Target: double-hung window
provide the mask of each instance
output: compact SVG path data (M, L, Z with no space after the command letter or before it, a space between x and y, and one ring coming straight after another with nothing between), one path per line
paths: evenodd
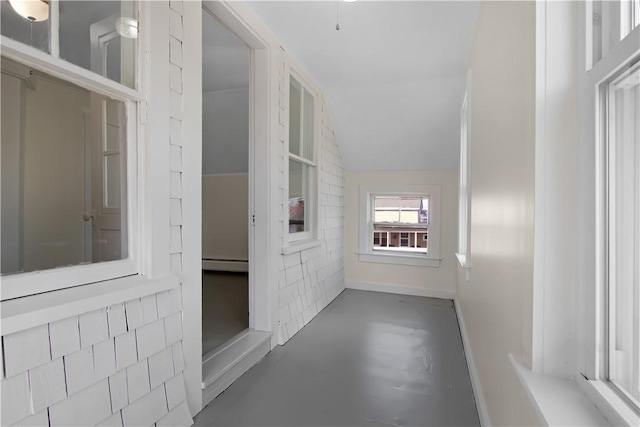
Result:
M603 316L603 346L601 379L605 381L636 410L640 410L640 122L640 58L635 64L602 85L605 107L603 111L605 124L604 158L605 168L605 191L604 268L605 276Z
M1 193L2 211L1 236L2 300L126 276L138 273L137 161L138 103L142 98L138 81L138 3L134 1L30 1L10 0L1 3L2 84Z
M439 221L440 187L435 185L371 186L360 186L360 214L359 251L360 261L426 266L435 267L439 266L439 242L440 230Z
M317 115L318 110L317 103L318 96L316 91L299 75L291 71L289 85L288 181L288 230L289 242L298 242L315 240L317 233L317 185L316 152L318 124Z

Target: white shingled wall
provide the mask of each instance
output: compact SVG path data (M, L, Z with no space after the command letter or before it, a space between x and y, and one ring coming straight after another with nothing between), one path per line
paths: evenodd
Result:
M321 134L318 148L319 188L319 245L314 247L297 252L280 256L278 260L278 285L279 289L278 304L278 344L284 344L309 322L345 289L343 236L344 224L344 198L345 180L341 157L327 109L323 101L321 119ZM285 58L286 53L283 52L279 80L280 112L280 153L278 157L278 171L282 197L281 202L282 226L278 228L283 247L285 243L288 217L288 200L284 191L285 171L288 164L288 154L285 148L288 129L288 114L285 110L287 89L289 81Z
M46 426L94 425L125 426L155 425L160 426L192 425L192 421L185 395L181 285L171 290L120 303L2 336L2 374L0 381L1 425ZM171 272L179 276L182 271L182 84L183 0L172 0L165 5L169 10L169 76L170 100L169 104L170 144L170 192L170 247Z

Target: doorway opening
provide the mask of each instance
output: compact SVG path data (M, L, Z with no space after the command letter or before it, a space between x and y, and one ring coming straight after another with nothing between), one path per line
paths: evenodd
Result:
M203 93L202 160L203 168L202 191L202 384L204 406L211 401L271 350L271 325L268 282L269 234L268 184L269 180L268 63L267 44L231 11L229 4L205 0L202 17L202 89Z
M202 286L202 300L203 356L208 355L229 340L249 327L249 178L249 110L250 50L248 46L210 14L205 12L203 16L203 83L202 232L203 281Z

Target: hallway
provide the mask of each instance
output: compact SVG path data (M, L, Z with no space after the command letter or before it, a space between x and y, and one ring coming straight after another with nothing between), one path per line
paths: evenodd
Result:
M225 425L330 425L334 426L377 425L479 425L478 418L455 312L452 302L446 300L351 290L347 289L284 346L275 348L267 357L238 380L195 418L196 426Z

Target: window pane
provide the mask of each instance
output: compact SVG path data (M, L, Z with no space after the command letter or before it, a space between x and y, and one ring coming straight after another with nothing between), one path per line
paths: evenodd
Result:
M87 1L61 0L60 5L60 57L70 62L132 88L135 88L137 33L137 7L135 1Z
M417 224L428 224L428 198L417 197L385 196L376 196L374 203L375 207L374 216L374 222Z
M290 84L289 109L289 152L299 156L301 155L300 148L301 126L301 108L302 88L299 82L295 78L291 77Z
M305 88L304 93L304 102L303 141L303 150L302 157L313 161L314 127L314 98Z
M640 65L611 85L612 93L610 105L609 166L609 278L608 282L609 302L609 370L609 379L637 404L640 399L640 326L639 315L640 293L640 271L639 267L640 253Z
M312 208L310 199L311 179L309 166L293 160L289 160L289 233L296 233L310 230L309 219L309 213Z
M124 127L125 119L123 102L108 99L101 95L52 77L36 70L23 76L5 73L5 67L15 64L3 58L1 118L2 122L1 152L2 212L1 232L2 248L2 274L34 271L66 266L127 258L126 208L121 206L126 194L126 165L124 152L111 153L105 150L107 104L116 104L122 116L114 123ZM113 144L125 148L124 132L116 132Z
M50 21L49 17L50 13L48 4L41 1L16 1L10 2L6 1L2 1L0 5L0 22L1 34L5 36L48 53L50 50ZM30 20L28 17L35 18L37 21Z
M380 239L374 242L373 249L395 250L424 253L428 250L427 232L429 205L429 197L407 196L374 196L374 236L379 233Z

